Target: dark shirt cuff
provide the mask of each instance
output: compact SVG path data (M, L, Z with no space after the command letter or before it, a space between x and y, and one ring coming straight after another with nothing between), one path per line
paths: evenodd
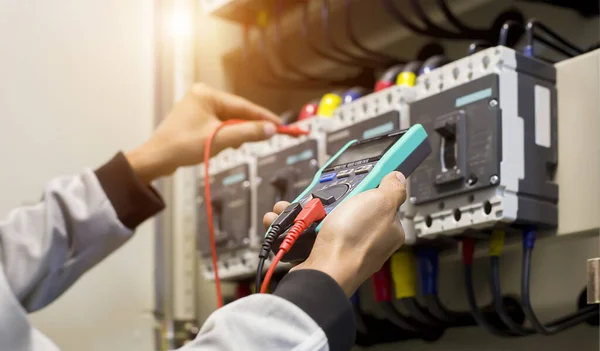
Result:
M108 162L95 171L95 173L103 189L116 212L118 217L122 224L131 229L133 229L143 222L163 209L165 205L161 197L154 188L141 182L137 177L123 153L120 152Z
M274 294L287 300L299 307L313 319L321 328L327 336L330 350L348 350L354 345L356 329L352 306L341 287L328 275L320 271L307 269L294 271L286 275L278 285Z

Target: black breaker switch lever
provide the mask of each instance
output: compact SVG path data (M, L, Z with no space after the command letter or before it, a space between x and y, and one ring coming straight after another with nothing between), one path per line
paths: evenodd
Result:
M465 136L466 131L464 111L456 111L456 112L443 116L437 118L434 124L434 129L440 138L439 171L436 176L436 185L442 185L447 184L462 180L466 173L466 143Z
M445 121L440 125L435 128L436 132L446 139L456 139L456 123L452 121Z

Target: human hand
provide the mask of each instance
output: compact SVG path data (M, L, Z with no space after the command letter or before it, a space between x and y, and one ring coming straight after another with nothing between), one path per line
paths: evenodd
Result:
M406 198L406 178L400 172L393 172L384 177L378 188L364 192L345 202L339 206L327 216L318 235L308 259L291 270L310 269L322 271L332 277L340 285L347 295L351 296L358 287L374 273L379 270L386 261L404 242L404 231L397 218L397 210ZM274 212L268 213L262 218L266 229L274 220L290 203L280 202L274 206Z
M223 127L216 135L210 151L213 155L229 147L236 148L245 142L258 141L267 139L275 134L279 119L275 114L244 99L230 94L215 90L203 84L195 84L161 123L149 140L134 150L124 153L139 179L147 183L157 178L171 174L178 168L184 166L194 165L202 162L205 142L212 131L223 121L231 119L248 119L249 123L236 124Z

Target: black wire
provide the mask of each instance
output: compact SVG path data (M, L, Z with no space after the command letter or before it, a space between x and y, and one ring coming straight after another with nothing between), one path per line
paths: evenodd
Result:
M468 302L471 313L475 321L481 326L489 332L494 335L499 336L505 336L509 335L505 331L498 329L490 323L488 321L483 314L481 310L477 305L473 284L472 268L472 264L464 264L464 276L465 288Z
M437 295L426 295L425 298L425 305L431 314L438 319L444 321L448 322L452 322L450 317L447 312L442 306Z
M351 43L360 50L366 54L378 57L378 61L379 60L398 63L405 63L407 60L400 60L396 58L383 53L377 52L368 48L360 42L353 28L352 21L352 7L353 9L352 0L345 0L345 17L346 32L348 33L348 37Z
M525 248L523 256L522 267L521 298L521 302L526 317L531 323L536 331L545 335L552 335L570 328L587 321L590 318L597 316L599 311L597 306L590 306L582 309L576 312L561 318L559 320L552 322L547 325L543 325L538 319L532 307L530 300L530 276L532 249L530 248Z
M507 20L503 25L500 32L499 41L499 45L505 46L508 40L508 36L509 32L512 27L516 27L522 31L525 31L525 27L520 23L516 21L512 20ZM535 33L532 33L533 39L540 42L549 48L568 57L572 57L574 55L554 43L551 42L546 39ZM536 57L550 63L554 63L553 61L546 58L540 57Z
M321 49L312 42L309 37L309 11L310 13L309 5L309 1L306 1L303 7L301 33L303 37L308 48L315 54L321 57L337 63L349 66L361 66L354 62L337 57Z
M507 20L503 25L500 32L499 41L499 45L506 46L507 40L508 42L508 36L509 32L512 27L516 27L520 29L524 32L525 30L524 26L521 23L514 20Z
M412 22L399 10L397 8L393 2L393 0L382 0L383 7L384 6L395 20L399 22L410 30L416 33L431 36L437 36L431 32L416 25Z
M322 0L321 13L321 21L323 29L325 33L325 40L332 50L353 60L354 60L361 65L366 67L377 68L386 66L380 62L373 61L372 59L361 57L353 54L345 50L341 47L333 40L332 33L330 26L329 4L329 0Z
M281 26L280 20L281 14L281 7L284 0L278 0L275 5L275 13L273 25L273 35L277 49L276 51L283 68L309 81L318 82L326 82L318 77L309 74L302 71L289 61L286 56L284 50L282 50L280 30Z
M430 327L444 328L444 324L440 321L434 317L428 314L420 305L415 298L405 298L400 300L403 306L408 312L410 316L420 323Z
M245 70L252 80L256 82L263 87L271 89L280 89L282 86L276 84L271 81L271 82L263 80L261 76L256 76L256 70L252 69L253 68L248 69L249 57L250 57L249 52L249 44L250 40L249 35L249 26L244 24L243 30L242 53L244 64L244 68Z
M255 281L255 291L257 294L260 290L261 285L262 281L262 275L264 264L266 260L265 258L259 258Z
M265 63L266 70L271 79L284 83L286 88L292 86L299 88L314 89L318 88L323 86L317 82L312 82L304 80L291 79L287 77L279 75L271 64L267 50L267 34L264 29L261 29L259 35L259 43L258 47Z
M458 19L458 18L452 11L446 2L446 0L438 0L437 2L443 13L446 18L451 24L462 32L470 33L468 35L474 38L478 38L481 37L481 39L487 38L489 31L475 28L468 26Z
M426 26L427 30L433 33L437 36L443 37L449 39L464 39L469 38L463 34L450 31L443 28L437 25L437 24L430 20L425 10L422 8L420 0L411 0L411 4L413 8L415 13L418 17Z
M443 305L439 299L438 295L426 295L424 298L426 307L433 316L438 319L454 326L469 326L476 325L476 323L472 316L469 312L459 312L447 310Z
M493 46L488 42L484 41L474 41L469 45L468 54L469 55L471 55L475 53L480 49L489 48Z
M368 333L368 329L363 317L359 306L353 306L354 317L355 317L356 328L359 333L366 334Z
M572 57L584 53L584 50L576 46L565 39L552 30L547 26L536 19L531 19L527 24L526 28L528 44L533 47L534 36L534 32L536 28L540 29L552 38L570 49L575 53Z
M516 335L522 336L534 334L536 331L532 329L521 326L512 319L504 306L500 283L499 262L499 256L491 256L490 259L492 274L491 284L493 295L493 300L496 312L502 322L506 325L508 329Z
M420 332L419 328L415 326L415 322L410 318L405 316L399 312L391 302L385 301L380 303L381 309L384 314L385 318L391 322L398 327L409 331L416 332Z

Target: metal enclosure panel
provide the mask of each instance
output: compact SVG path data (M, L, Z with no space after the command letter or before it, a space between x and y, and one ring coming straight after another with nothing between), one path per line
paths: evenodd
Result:
M599 233L600 227L600 186L598 181L600 177L600 139L597 134L600 129L600 50L596 50L590 53L556 64L557 76L558 106L558 127L559 133L558 156L560 160L556 172L556 179L559 184L559 220L557 234L562 235L591 232Z

